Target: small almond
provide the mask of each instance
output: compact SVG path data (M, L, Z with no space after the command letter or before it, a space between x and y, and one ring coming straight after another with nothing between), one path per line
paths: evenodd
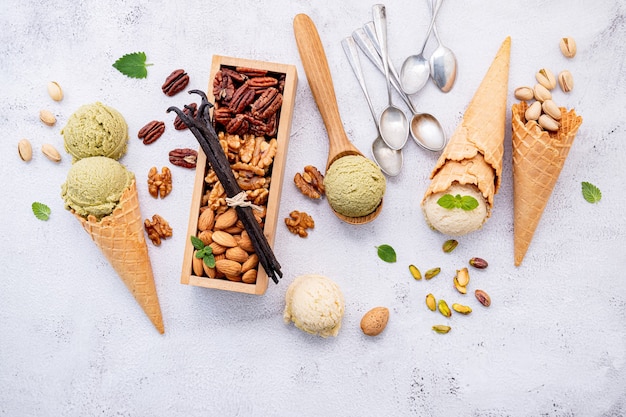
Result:
M225 253L226 259L232 260L240 263L244 263L248 258L249 256L247 252L238 246L233 246L235 247L228 248Z
M56 118L53 113L48 110L44 110L46 109L40 111L39 116L41 121L45 124L49 126L54 126L56 123Z
M205 246L207 246L213 243L212 236L212 231L208 230L203 230L205 231L201 231L198 235L198 238L202 241Z
M18 143L18 153L20 157L22 160L27 162L31 160L32 158L32 147L30 141L27 139L21 139Z
M239 248L240 247L249 253L254 252L255 250L252 242L247 232L243 231L241 234L241 238L238 243Z
M385 329L388 322L389 316L389 312L388 308L384 307L375 307L366 313L362 318L360 324L361 329L365 335L372 336L377 336Z
M257 254L251 254L247 259L242 265L242 272L244 273L251 269L252 269L256 268L259 262L259 259Z
M212 268L207 266L206 263L202 262L202 265L205 275L210 278L216 278L217 276L217 272L215 268L214 267Z
M192 259L192 268L194 275L199 276L203 276L204 268L203 266L204 262L202 258L197 258L196 255L197 251L194 251L194 255Z
M41 149L43 154L50 160L53 162L57 162L57 163L61 161L61 156L54 146L50 144L44 144Z
M53 81L52 81L48 83L47 88L48 93L51 98L55 101L61 101L63 98L63 92L60 86L57 82Z
M222 273L227 276L233 277L241 275L241 271L242 267L240 263L226 259L221 260L217 260L215 266L216 270Z
M222 246L229 248L237 246L237 242L234 237L230 234L226 232L219 230L213 231L212 237L213 241L217 243Z
M213 255L216 256L223 254L224 254L227 248L221 245L216 242L212 242L209 246L211 247Z
M233 208L228 209L228 210L216 217L215 222L214 228L220 230L226 229L232 227L237 222L238 218L237 211Z
M198 220L198 228L200 231L204 231L212 229L214 224L215 215L212 209L205 209L201 214Z
M241 281L248 284L252 284L256 283L257 274L257 270L255 269L250 269L242 274L241 279Z

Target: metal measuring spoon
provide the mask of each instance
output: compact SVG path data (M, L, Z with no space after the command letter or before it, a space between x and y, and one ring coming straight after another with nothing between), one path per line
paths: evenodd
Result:
M403 165L403 158L402 151L391 149L383 140L380 131L377 119L377 115L370 98L365 82L356 44L352 37L346 37L341 43L350 64L364 94L375 123L378 135L372 144L372 154L374 159L384 173L390 176L395 176L400 173Z
M372 9L376 32L381 48L381 52L384 57L384 71L387 83L388 99L388 105L381 114L379 120L379 126L382 137L386 144L392 149L398 150L402 148L406 143L409 133L409 126L408 121L403 111L397 107L393 105L392 96L392 90L389 71L388 61L387 38L387 31L386 10L384 5L380 4L375 4Z
M435 36L439 45L434 51L430 58L430 74L437 87L443 92L449 92L452 88L455 82L457 69L457 63L455 55L452 50L443 45L439 37L436 25L435 23L433 26Z
M413 115L410 121L410 133L416 143L425 149L431 151L440 151L446 146L446 138L442 128L438 120L430 114L417 112L413 104L406 94L402 90L397 75L392 77L392 84L409 108ZM364 28L356 29L352 34L357 44L365 54L382 73L383 70L383 64L375 34L371 33L371 26L368 22Z
M401 75L400 80L403 91L407 94L414 94L423 88L428 80L430 73L430 65L428 61L423 55L427 43L434 25L436 15L438 12L442 2L442 0L438 0L423 44L419 54L409 56L404 62L401 69Z

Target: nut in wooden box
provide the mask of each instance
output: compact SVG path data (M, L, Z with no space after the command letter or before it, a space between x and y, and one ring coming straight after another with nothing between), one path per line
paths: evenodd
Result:
M297 86L297 74L295 66L214 55L212 62L207 96L215 105L213 112L214 125L223 149L227 156L241 189L246 192L247 199L262 209L253 211L271 247L273 247L276 229ZM200 148L198 155L181 277L182 284L260 295L265 293L268 285L268 277L260 264L247 234L234 209L226 204L224 191L207 161L206 155ZM210 268L196 257L190 236L196 236L212 248L216 263L215 268Z

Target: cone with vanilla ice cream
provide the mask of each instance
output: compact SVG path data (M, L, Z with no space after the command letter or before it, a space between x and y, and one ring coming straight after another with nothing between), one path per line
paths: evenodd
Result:
M525 101L512 105L512 143L513 165L514 223L514 261L516 266L520 265L528 249L538 224L562 169L579 127L582 123L582 117L577 115L575 111L560 107L561 115L559 129L553 132L544 131L535 121L526 121L525 113L528 106Z
M71 211L116 271L137 302L159 332L164 334L164 326L144 232L134 174L114 159L102 156L95 156L81 159L73 164L68 173L67 180L61 187L66 209Z
M422 210L428 225L446 235L459 236L480 229L491 213L495 193L497 193L501 182L507 103L511 40L508 36L501 45L487 72L469 104L459 125L454 132L430 175L431 181L422 201ZM471 209L464 204L444 207L441 203L442 196L459 202L467 198L474 199L479 205Z

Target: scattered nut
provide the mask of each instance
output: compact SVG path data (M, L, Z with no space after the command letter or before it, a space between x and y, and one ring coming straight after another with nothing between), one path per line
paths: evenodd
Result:
M177 148L169 152L169 160L172 164L180 167L192 169L196 167L197 157L197 151L193 149L189 148Z
M539 125L546 130L551 131L555 131L559 129L560 125L558 122L548 115L547 114L543 114L539 117L538 121Z
M43 144L41 148L43 154L50 160L57 163L61 161L61 156L60 154L54 146L50 144Z
M462 305L457 303L453 303L455 304L452 304L452 309L457 312L461 314L466 315L470 314L472 311L472 309L468 306Z
M445 241L442 247L443 252L448 253L452 252L458 245L458 241L453 239L451 239L446 241Z
M446 325L436 325L432 326L432 328L435 332L440 334L444 334L448 333L451 329L451 327Z
M478 289L476 290L475 291L475 296L477 299L483 306L488 307L490 306L491 302L490 296L484 291L479 289Z
M528 87L519 87L514 91L514 95L516 99L526 101L532 100L534 97L534 92L532 88Z
M185 105L182 112L192 118L195 118L197 114L197 104L192 102L192 103ZM176 130L184 130L188 128L188 127L178 115L174 119L173 125Z
M456 275L453 280L453 282L455 289L457 289L458 292L462 294L466 294L467 292L467 287L465 286L460 285L458 281Z
M389 316L389 312L388 308L384 307L375 307L366 313L362 318L360 324L361 329L365 335L372 336L377 336L385 329L388 322Z
M568 70L564 70L559 73L558 78L559 85L562 91L566 93L570 92L573 88L574 86L574 82L572 74Z
M439 312L446 317L451 317L451 311L447 304L445 300L439 300L438 305Z
M189 81L189 77L186 72L182 69L177 69L170 74L166 79L162 86L162 90L165 95L169 96L173 96L181 91L188 85Z
M409 270L411 274L415 280L421 280L422 278L421 272L420 271L416 266L411 264L410 266L409 264Z
M425 279L428 280L429 280L436 276L440 273L441 269L438 267L434 268L432 268L426 271L425 275Z
M456 275L455 277L456 281L460 286L465 287L469 284L470 279L468 270L467 268L463 268L461 269L456 271Z
M63 92L60 86L57 82L53 81L52 81L48 83L47 88L48 93L51 98L55 101L61 101L63 98Z
M54 126L56 123L56 118L53 114L53 113L48 110L43 109L45 110L41 110L39 116L41 121L45 124L49 126Z
M294 182L297 187L304 195L314 199L319 199L325 194L325 188L323 182L324 177L323 176L318 169L310 165L306 165L303 173L296 173L294 177Z
M152 167L149 172L148 177L148 187L150 195L157 199L159 197L164 198L169 195L172 190L172 178L170 169L167 167L162 167L161 173L159 174L156 167Z
M534 96L536 100L542 102L544 101L552 98L552 96L550 92L547 88L540 84L536 84L533 89L534 93Z
M557 106L553 100L547 100L542 103L542 108L543 112L551 117L555 120L557 120L561 119L561 111L559 107Z
M140 129L137 135L139 139L143 140L143 143L147 145L153 143L163 135L165 128L165 123L162 121L153 120Z
M172 229L168 223L160 215L156 214L152 218L151 222L148 218L144 222L144 227L150 239L155 246L159 246L161 244L161 240L172 236Z
M20 157L22 160L27 162L31 160L32 158L32 148L31 144L29 140L24 138L25 139L21 139L18 143L18 153Z
M475 257L474 257L469 260L469 264L474 267L478 269L484 269L488 267L488 265L487 261L481 258Z
M531 120L535 120L536 121L540 117L542 109L541 104L541 102L537 101L535 101L527 108L525 113L525 117L527 121Z
M563 37L565 38L561 38L559 45L561 51L564 56L568 58L573 58L576 54L577 50L576 43L574 39L570 37Z
M556 87L557 81L552 71L546 68L542 68L537 72L535 76L538 83L545 87L546 89L551 90Z
M436 300L434 296L434 295L429 293L426 297L426 303L427 307L432 311L435 311L437 306L436 305Z
M285 218L285 223L289 231L303 238L308 236L307 229L311 229L315 227L315 222L311 216L304 212L296 211L292 211L289 218Z

